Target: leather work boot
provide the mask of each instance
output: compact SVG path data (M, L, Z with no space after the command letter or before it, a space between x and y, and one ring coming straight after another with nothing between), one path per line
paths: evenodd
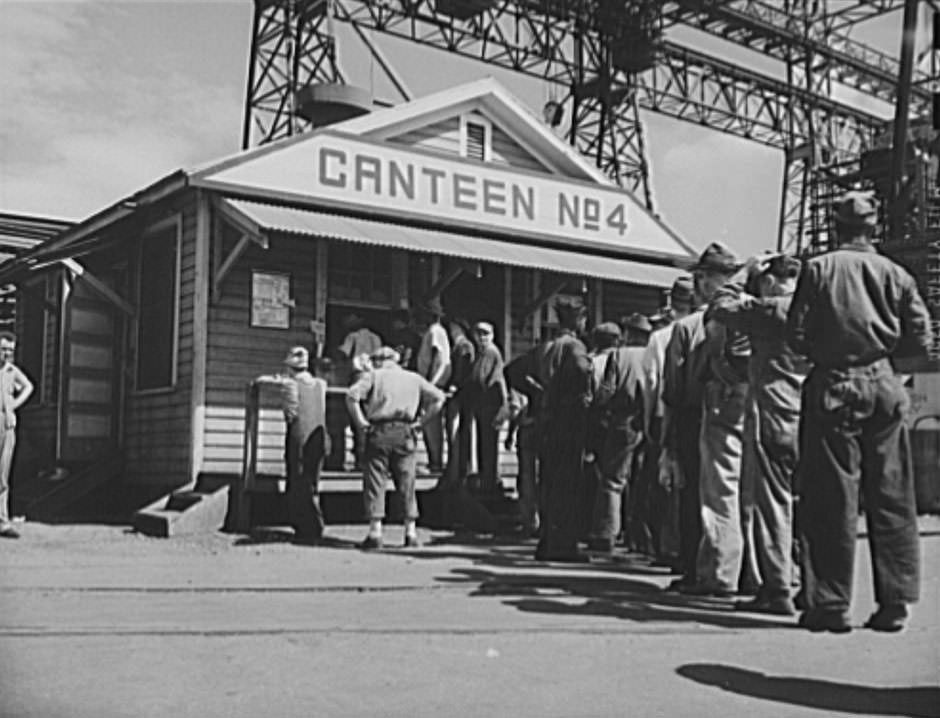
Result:
M906 604L902 603L894 603L888 604L880 605L876 612L872 614L864 626L876 631L885 632L900 632L904 627L909 614Z
M798 625L813 632L821 632L825 631L842 634L850 632L852 628L846 613L840 610L824 609L811 609L804 612L800 617Z

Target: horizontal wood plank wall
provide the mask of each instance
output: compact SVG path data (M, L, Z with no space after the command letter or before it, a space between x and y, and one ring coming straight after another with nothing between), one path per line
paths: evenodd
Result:
M491 160L493 164L541 172L548 172L547 168L500 128L493 125L491 139Z
M656 313L660 306L664 289L628 283L609 281L603 281L603 315L604 321L618 321L622 317L637 311L648 315Z
M390 138L390 142L449 155L460 156L460 122L459 117L455 116L427 126L418 128L399 136Z
M291 346L300 345L313 349L309 323L314 317L316 249L317 243L313 238L274 233L266 250L253 244L238 261L225 279L219 301L210 303L209 312L205 436L205 450L202 472L240 475L243 456L244 407L247 384L259 375L280 373L283 369L282 360ZM296 306L290 310L291 324L289 329L252 328L250 324L251 270L289 273L291 277L291 294ZM283 473L284 425L277 392L266 391L263 395L259 445L259 473ZM239 237L226 229L224 252L229 253Z
M190 430L191 416L190 396L192 383L193 314L196 214L195 193L190 191L168 201L152 224L178 212L181 221L177 367L176 383L172 390L149 394L134 393L134 356L129 351L125 430L125 478L131 484L171 487L184 486L189 480ZM131 279L131 298L137 302L137 272L136 255L132 254L129 268ZM128 345L133 348L135 328L130 326ZM137 240L147 227L138 227L137 236L127 238Z

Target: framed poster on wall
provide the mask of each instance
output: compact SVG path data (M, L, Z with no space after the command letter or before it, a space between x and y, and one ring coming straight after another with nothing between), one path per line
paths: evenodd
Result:
M282 273L252 270L251 297L251 309L250 326L262 328L290 329L290 309L294 304L290 297L290 274Z

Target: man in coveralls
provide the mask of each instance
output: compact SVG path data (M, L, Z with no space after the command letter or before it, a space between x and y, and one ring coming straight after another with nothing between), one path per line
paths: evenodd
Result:
M785 343L785 324L800 267L799 259L776 253L754 258L718 292L711 302L708 316L729 327L746 333L750 341L752 355L748 365L749 391L745 423L740 496L746 560L752 562L751 571L761 582L754 600L736 604L738 609L781 615L795 614L790 594L793 573L792 550L793 503L792 484L798 456L798 434L801 388L808 369L806 359L796 353Z
M287 424L285 453L286 467L286 489L289 519L298 541L317 541L323 536L324 522L318 495L319 476L324 457L329 453L329 439L326 429L326 381L313 377L309 371L309 355L304 347L293 347L285 360L290 375L283 384L283 410Z
M702 533L701 504L699 482L701 456L698 438L701 434L702 416L708 360L704 314L705 307L720 287L734 274L738 267L737 259L729 249L720 243L712 243L704 251L695 265L691 268L698 308L687 316L676 321L666 352L662 398L668 410L668 422L665 427L664 451L660 463L676 462L681 470L682 480L679 495L680 569L683 575L669 586L667 590L680 590L695 586L697 579L696 561Z
M584 459L588 408L591 401L592 366L585 346L578 336L585 328L586 314L583 304L559 300L555 307L560 326L560 333L539 356L540 367L537 374L545 387L539 414L539 438L541 442L539 461L540 485L542 496L541 537L535 552L535 560L575 562L583 562L589 559L578 549L582 496L584 492Z
M834 216L839 247L808 261L799 279L788 317L786 337L794 350L805 354L813 364L803 388L800 471L798 476L799 514L806 544L803 572L808 607L799 624L813 631L848 632L860 490L863 494L878 608L865 625L879 631L901 631L908 615L907 605L919 598L919 550L913 477L905 417L910 402L890 360L896 352L916 349L925 352L930 343L930 318L913 278L901 267L876 251L870 241L876 225L876 206L870 194L851 191L836 202Z
M592 551L610 554L621 528L621 519L625 495L634 476L635 454L642 440L643 421L642 362L645 351L647 332L642 335L642 346L635 338L633 343L616 348L608 354L603 377L595 391L593 407L606 413L601 426L603 434L596 439L599 448L597 462L599 485L594 503L592 524L588 545ZM645 328L649 330L649 322L641 315L631 315L625 322L628 340L637 325L644 328L639 319L645 320Z
M383 546L382 525L385 514L385 487L390 474L402 502L404 521L404 547L415 547L419 545L416 527L418 512L415 489L417 430L421 423L438 419L445 400L445 394L422 377L399 366L399 354L389 347L382 347L371 355L373 370L362 375L347 392L346 403L352 422L366 437L363 489L365 510L370 523L368 535L360 545L364 550L377 549Z

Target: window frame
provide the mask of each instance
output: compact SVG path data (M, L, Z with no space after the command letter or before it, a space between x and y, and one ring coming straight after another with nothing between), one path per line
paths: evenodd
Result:
M180 310L181 304L182 217L178 213L147 228L141 236L137 251L135 273L137 312L133 324L133 359L134 363L133 376L133 396L156 395L175 392L178 384ZM139 388L140 316L142 281L143 243L151 236L165 231L171 227L175 229L175 264L173 282L173 321L170 384L161 387Z
M486 118L478 114L467 113L460 116L460 157L467 159L477 159L468 157L468 125L472 124L484 127L483 156L482 161L488 163L492 161L492 144L493 130L492 123Z

